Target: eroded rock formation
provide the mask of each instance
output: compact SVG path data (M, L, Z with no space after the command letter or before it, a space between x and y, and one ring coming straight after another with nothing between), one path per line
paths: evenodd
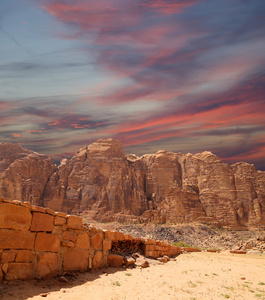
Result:
M257 171L253 165L241 162L230 166L209 151L193 155L160 151L140 157L133 155L125 155L121 143L112 139L98 141L86 147L81 148L70 160L64 159L57 169L47 157L11 144L1 144L0 151L0 196L26 201L27 200L52 209L69 213L81 213L87 217L102 221L118 220L123 222L152 221L160 223L167 222L171 223L197 221L223 225L233 228L242 228L246 226L265 226L265 172ZM15 147L10 150L4 150L9 147Z

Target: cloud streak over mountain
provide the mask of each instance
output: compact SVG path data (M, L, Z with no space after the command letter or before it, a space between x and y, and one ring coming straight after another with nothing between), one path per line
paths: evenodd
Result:
M5 44L0 71L0 81L3 91L0 99L1 141L19 142L35 150L58 156L62 153L73 153L80 147L99 138L112 137L119 139L125 146L126 152L133 152L139 155L161 149L184 153L210 150L230 163L240 160L248 161L265 170L265 72L265 36L264 1L219 0L112 0L108 1L98 0L43 0L38 3L30 0L25 1L29 10L23 8L12 11L11 5L19 4L17 0L5 1L0 6L3 18L1 28L15 37L21 48L5 35L0 36ZM23 46L31 55L23 53ZM21 23L27 30L21 31Z

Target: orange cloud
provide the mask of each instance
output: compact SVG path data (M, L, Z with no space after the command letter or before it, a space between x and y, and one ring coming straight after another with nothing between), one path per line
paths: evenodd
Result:
M17 137L15 138L20 137L20 134L16 133L12 135L14 136L12 137Z

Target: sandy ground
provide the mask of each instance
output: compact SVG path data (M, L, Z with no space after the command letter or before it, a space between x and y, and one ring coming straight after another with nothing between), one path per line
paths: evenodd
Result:
M149 268L143 269L117 269L111 268L90 273L86 273L78 274L77 279L70 283L61 283L57 279L40 281L34 280L28 282L13 282L6 284L2 284L0 288L0 298L7 300L25 299L74 300L92 300L97 299L116 300L120 299L133 300L140 299L144 300L191 299L255 299L265 299L265 254L259 255L248 255L232 254L228 252L216 253L201 252L199 253L183 254L177 257L176 261L170 261L160 266L156 262L151 264Z

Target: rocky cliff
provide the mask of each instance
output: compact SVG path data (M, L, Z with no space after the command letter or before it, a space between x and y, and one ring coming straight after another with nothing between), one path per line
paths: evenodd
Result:
M197 221L211 223L236 228L243 228L247 226L265 227L265 172L256 170L253 165L241 162L230 166L209 151L193 155L160 151L140 157L133 155L125 155L121 143L112 139L98 141L86 147L81 148L70 160L62 160L61 165L57 168L48 157L12 144L0 144L0 196L26 201L59 211L81 213L87 217L102 221L118 220L123 222L152 221L160 223L167 222L171 223Z

